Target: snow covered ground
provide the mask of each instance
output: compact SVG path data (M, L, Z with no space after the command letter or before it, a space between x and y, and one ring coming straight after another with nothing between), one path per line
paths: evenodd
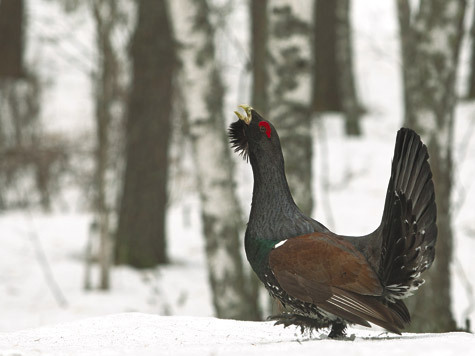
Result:
M332 340L320 335L310 338L306 335L302 336L293 328L274 327L271 322L248 322L210 318L186 317L167 317L137 313L128 313L86 319L78 321L11 333L0 334L0 355L5 356L54 355L60 356L91 355L103 356L136 355L272 355L350 355L413 355L417 351L417 356L450 355L469 354L475 350L475 335L466 333L426 334L405 334L401 336L359 329L350 329L350 334L355 336L354 341L342 341Z
M172 184L174 198L168 213L169 252L172 264L155 270L137 271L124 267L114 268L111 292L83 291L84 265L83 257L91 220L90 214L84 212L78 194L65 198L67 209L57 208L53 214L19 211L0 214L0 355L52 355L247 354L276 353L367 355L371 353L432 355L475 354L475 340L473 335L462 333L430 335L405 334L401 337L367 329L350 329L357 336L354 343L329 340L316 333L312 339L299 336L295 329L283 329L266 322L256 323L214 319L206 271L198 201L195 194L179 192L180 184ZM353 2L357 69L360 94L368 112L364 120L364 137L350 140L344 136L340 117L326 116L322 125L315 125L315 187L317 204L313 216L337 232L344 234L366 234L377 226L381 217L396 132L401 124L402 110L396 15L393 1L366 0ZM475 104L460 103L456 115L456 158L454 206L455 260L453 267L453 308L457 322L462 327L467 317L475 324L475 262L473 255L475 248L475 190L472 185L475 172ZM50 130L81 132L93 128L91 94L87 76L64 56L65 46L58 52L44 42L41 57L54 78L45 93L44 120ZM245 32L230 31L231 35L222 34L227 45L219 49L222 59L228 62L226 79L230 90L226 103L230 121L236 105L248 101L248 77L241 78ZM56 26L67 34L77 28L78 42L92 44L91 24L83 12L70 21L63 19L51 1L37 0L31 10L31 15L42 14L31 21L36 34ZM236 182L251 182L251 168L236 157L237 171ZM252 185L240 184L238 189L245 215L249 213ZM237 2L234 22L245 28L246 2ZM461 64L466 67L467 55L464 51ZM51 269L42 268L45 256ZM53 293L55 286L59 287L62 297ZM355 209L356 203L364 205L364 209ZM242 47L234 48L236 41L242 43ZM74 94L65 99L64 92ZM67 303L61 306L61 297Z

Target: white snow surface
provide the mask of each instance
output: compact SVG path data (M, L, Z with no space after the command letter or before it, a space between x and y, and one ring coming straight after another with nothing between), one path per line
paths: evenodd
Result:
M85 199L80 194L64 195L52 214L20 211L2 212L0 218L0 356L47 355L135 355L250 354L393 355L475 355L475 336L466 333L389 335L377 329L351 328L348 333L357 335L354 342L327 340L324 332L302 337L295 328L274 327L271 322L245 322L214 319L205 261L198 196L172 181L172 200L167 217L168 245L171 264L157 269L138 271L125 267L117 267L112 271L110 291L83 291L84 255L91 215L81 210ZM363 137L356 139L345 138L341 117L325 116L321 125L314 126L316 207L312 216L339 234L363 235L375 229L381 218L396 133L402 121L401 79L395 5L392 1L366 0L352 3L358 89L368 111L363 120ZM452 308L458 325L463 326L467 318L475 325L475 260L473 256L475 249L475 190L472 185L475 172L475 104L460 102L456 109L454 191L453 201L454 259L452 270ZM42 113L45 128L52 132L61 132L72 137L93 127L91 92L87 70L79 70L76 61L71 61L72 49L43 40L30 51L41 54L44 74L52 83L45 89ZM246 60L247 2L235 2L236 6L228 30L219 32L221 43L217 50L224 63L227 90L226 103L227 121L235 120L232 112L238 104L249 103L249 76L244 69ZM30 18L34 38L48 37L52 33L70 33L75 39L64 38L65 43L94 43L91 21L84 9L77 14L65 17L52 1L38 0L31 5ZM236 179L239 195L246 219L250 206L252 186L251 167L236 156ZM53 279L64 295L68 305L62 307L56 302L39 259L42 254L47 258ZM460 83L466 79L468 64L467 45L461 59ZM99 274L94 270L94 286ZM325 187L324 173L330 182Z
M321 334L301 335L294 327L285 329L281 326L274 326L272 322L249 322L211 318L185 317L168 317L139 313L123 313L21 331L8 333L0 333L0 356L67 355L71 356L80 355L114 356L125 355L270 355L346 355L412 355L417 350L417 356L450 355L468 355L475 350L475 335L466 333L426 334L405 334L401 336L361 329L349 329L349 335L355 335L354 340L332 340Z

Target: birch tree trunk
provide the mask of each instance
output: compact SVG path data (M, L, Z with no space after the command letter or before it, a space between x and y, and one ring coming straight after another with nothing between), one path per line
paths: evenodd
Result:
M402 38L402 52L404 71L404 85L406 105L405 123L420 133L428 146L431 166L434 177L436 200L438 211L438 238L434 264L425 276L426 283L413 299L413 319L411 330L421 332L442 332L455 330L456 326L451 312L450 277L450 264L452 260L453 239L450 203L452 186L452 154L454 115L454 109L456 102L455 81L461 41L463 34L463 22L467 1L459 0L421 0L419 12L411 16L411 9L407 0L398 0L398 7Z
M94 77L96 108L96 138L95 161L96 166L94 183L95 187L95 219L97 223L99 239L100 289L109 289L110 283L110 269L112 261L112 242L110 228L110 208L108 203L106 175L109 165L109 152L110 148L109 135L111 128L111 123L114 118L113 111L113 105L117 105L119 88L118 79L118 63L112 42L112 35L118 20L118 2L114 0L95 0L90 3L96 27L96 37L99 61L98 70Z
M173 75L176 65L176 61L168 11L165 0L155 1L137 1L138 9L137 23L131 46L132 70L132 79L126 126L126 161L125 174L115 249L116 262L140 268L148 268L167 262L165 227L165 217L167 201L168 151L171 123L172 91Z
M312 170L312 143L311 120L312 85L312 28L313 0L298 1L286 0L269 0L268 7L268 23L269 29L268 52L270 57L268 62L269 74L268 96L269 104L268 110L270 119L278 129L286 165L286 171L289 185L296 203L303 212L310 215L313 207Z
M197 174L207 258L209 278L213 296L213 303L217 317L224 318L254 320L261 319L255 290L256 284L251 282L249 274L245 274L242 262L240 237L242 224L241 214L233 180L233 166L224 123L223 102L224 89L215 56L214 31L210 23L208 5L205 0L187 0L177 1L169 0L175 37L179 45L179 56L181 64L180 84L184 92L187 116Z

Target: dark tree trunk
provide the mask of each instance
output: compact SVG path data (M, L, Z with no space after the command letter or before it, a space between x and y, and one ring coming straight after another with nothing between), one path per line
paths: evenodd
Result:
M317 0L314 10L315 27L314 34L314 50L315 66L313 74L313 111L318 112L334 111L343 113L345 117L345 131L347 135L361 135L360 122L361 108L358 98L355 82L353 64L352 33L350 17L350 0L337 0L331 1Z
M361 135L360 120L361 111L357 94L353 69L352 32L350 18L350 0L336 0L336 16L337 20L336 33L336 61L339 81L338 85L342 110L345 116L345 131L348 136L357 136Z
M56 176L52 177L51 172L51 167L58 162L60 154L54 144L44 141L39 122L42 86L34 67L26 70L23 62L25 43L26 14L23 0L1 0L0 5L0 160L2 164L0 175L0 209L12 207L24 207L36 203L37 195L41 205L46 212L50 209L51 196L54 192L53 186ZM35 185L35 191L28 190L30 178Z
M410 4L408 0L396 0L397 4L397 10L399 26L400 43L402 62L403 89L404 107L404 127L416 127L415 110L410 96L413 91L417 90L417 67L411 63L412 59L415 58L416 45L415 40L415 33L412 29L412 24Z
M451 310L451 297L450 264L452 259L453 243L450 208L452 184L452 155L454 116L454 110L456 101L455 84L460 45L463 34L463 21L467 1L457 0L421 0L419 12L411 17L411 11L408 0L398 0L399 19L401 30L404 87L406 104L405 124L415 129L421 134L429 149L431 167L433 172L438 213L438 227L439 231L434 264L424 277L427 282L409 302L412 307L413 322L410 330L420 332L434 332L453 331L456 327Z
M251 13L251 42L252 46L251 53L253 86L252 89L252 98L251 105L265 117L267 117L268 111L267 93L266 90L268 81L268 77L266 68L267 58L267 53L266 46L268 34L267 27L267 0L252 0L250 5Z
M174 47L166 3L165 1L138 1L138 17L137 26L132 41L131 53L133 74L127 120L126 155L126 163L124 185L120 210L115 253L117 263L130 265L140 268L146 268L167 262L165 231L165 218L167 198L168 148L170 133L170 126L172 79L175 63Z
M470 63L470 70L468 82L468 86L467 99L471 99L469 100L475 99L475 5L473 8L474 14L473 12L472 23L470 33L471 54Z
M19 78L23 76L23 41L24 13L23 9L24 5L23 0L2 0L0 3L0 78Z
M314 33L314 60L313 83L313 111L317 112L336 111L342 111L342 101L340 96L339 85L340 81L338 69L337 58L337 4L339 0L332 1L322 0L317 0L314 9L314 19L315 24Z
M268 104L267 89L269 77L267 68L268 62L268 53L267 49L268 37L268 16L267 12L268 0L251 0L250 4L251 18L251 54L253 83L251 104L264 118L268 117ZM269 295L269 315L276 315L283 312L283 307L279 301ZM251 281L254 285L253 290L256 298L258 298L258 293L260 289L267 294L256 274L252 272L251 277Z

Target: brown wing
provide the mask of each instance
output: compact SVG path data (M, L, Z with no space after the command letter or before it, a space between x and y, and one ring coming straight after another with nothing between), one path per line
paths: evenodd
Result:
M336 235L330 235L319 233L313 233L289 239L283 244L271 251L269 255L269 265L280 285L288 294L303 301L315 304L322 309L341 317L353 323L369 326L368 320L391 331L399 333L399 329L403 327L403 323L398 316L382 303L378 297L382 295L383 289L378 277L365 258L351 243Z

